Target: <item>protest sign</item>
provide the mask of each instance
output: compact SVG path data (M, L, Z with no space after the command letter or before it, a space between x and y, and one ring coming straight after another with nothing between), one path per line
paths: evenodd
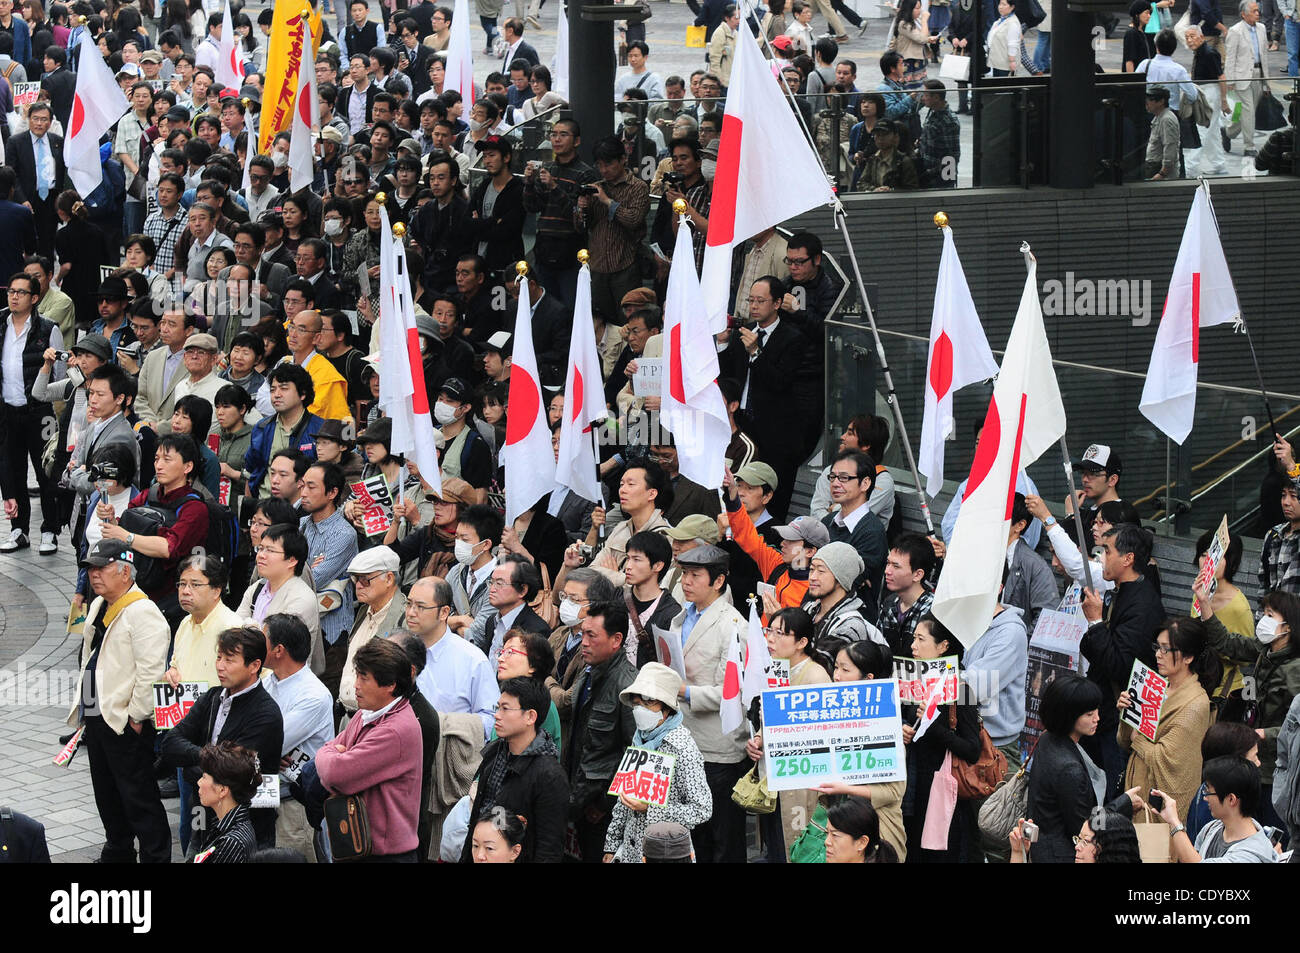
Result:
M632 379L634 396L639 397L661 396L662 359L641 357L637 361L637 370Z
M1130 707L1120 710L1120 720L1128 724L1150 740L1154 741L1160 713L1168 686L1167 680L1139 660L1135 660L1127 688L1132 700Z
M1042 610L1029 643L1025 694L1026 718L1019 742L1022 763L1026 758L1043 729L1039 710L1043 692L1057 678L1066 673L1081 671L1082 665L1079 643L1086 629L1086 623L1081 614L1058 610Z
M771 668L766 673L766 688L771 689L788 687L790 683L790 665L788 659L771 658Z
M653 625L652 628L657 657L659 662L671 668L685 681L684 662L682 652L682 644L680 636L676 633Z
M287 765L281 768L280 777L285 781L290 783L297 780L304 765L313 759L313 757L295 746L285 757Z
M41 86L40 82L13 83L13 104L16 111L35 102L38 97Z
M227 477L222 476L219 481L218 503L223 506L230 506L230 496L232 485L231 480Z
M155 702L154 717L156 730L168 730L178 725L195 703L209 687L207 682L180 682L174 689L169 681L153 682Z
M1230 540L1226 513L1215 532L1203 557L1200 569L1193 585L1194 589L1201 586L1207 587L1210 597L1216 593L1218 584L1215 575L1215 568L1226 552ZM1201 618L1201 607L1199 598L1194 593L1193 600L1192 613L1196 618Z
M662 807L667 804L676 756L663 752L629 745L626 750L607 793L614 796L624 794L631 798Z
M830 780L854 784L881 783L905 779L906 775L897 679L888 679L774 689L762 693L764 764L770 791L805 789Z
M901 704L925 704L930 697L931 689L936 681L942 679L945 686L939 704L950 704L958 701L958 666L956 655L934 659L894 658L894 676L898 679Z
M278 808L280 804L280 781L279 774L263 774L262 779L250 803L251 808Z
M382 474L377 474L368 479L351 484L352 494L362 512L362 521L367 536L371 537L384 534L392 524L392 500L386 480Z

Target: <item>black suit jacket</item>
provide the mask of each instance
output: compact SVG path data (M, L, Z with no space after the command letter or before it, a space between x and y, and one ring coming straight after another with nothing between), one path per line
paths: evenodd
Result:
M552 628L529 606L525 605L516 617L512 627L540 635L549 640ZM484 644L477 645L484 654L488 654L495 636L495 628L500 615L497 610L491 609L487 617L483 635Z
M735 332L720 358L721 375L737 381L743 389L749 381L748 408L751 425L748 429L758 444L761 459L768 461L784 460L798 453L799 441L794 438L803 432L804 423L800 418L799 408L792 399L796 372L805 357L807 339L783 316L751 364L739 334Z
M531 66L538 66L541 60L535 48L524 39L515 51L512 58L508 53L503 59L501 70L508 77L510 65L515 59L522 59L528 61Z
M53 112L61 127L67 130L75 95L76 81L75 74L64 65L41 79L42 88L49 93Z
M278 773L283 746L283 719L279 706L259 682L252 691L233 699L230 712L222 727L217 741L231 741L257 752L263 774ZM196 783L200 775L199 765L201 748L209 742L219 709L223 688L219 685L210 689L200 698L176 727L164 733L160 753L165 764L183 769L187 782ZM273 808L260 808L250 811L259 846L274 845L274 828L277 811Z
M341 297L326 271L322 271L313 283L315 308L318 310L339 308Z
M343 86L339 88L335 110L335 115L339 116L350 123L350 114L349 107L351 98L355 91L353 86ZM374 99L380 91L376 83L371 81L366 90L365 122L368 124L372 122L372 112Z
M49 855L44 826L32 818L7 808L0 808L0 844L3 848L0 852L0 864L9 863L51 863Z
M567 368L572 324L572 310L565 307L554 294L547 292L536 302L533 314L532 329L536 358L543 383L562 386Z
M34 139L29 131L10 138L7 147L8 164L15 169L18 179L13 201L36 203L40 201L37 189L37 172ZM63 138L47 132L46 142L54 161L55 171L54 180L45 201L52 203L66 181L66 169L63 157Z
M524 257L522 230L525 218L523 199L523 187L519 179L511 178L494 202L490 216L484 212L484 201L492 180L485 178L474 191L470 205L471 212L480 215L465 222L466 230L477 242L487 242L486 258L489 272L499 272Z

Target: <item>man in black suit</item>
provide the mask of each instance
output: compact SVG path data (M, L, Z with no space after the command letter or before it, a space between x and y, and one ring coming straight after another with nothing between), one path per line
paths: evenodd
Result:
M488 582L488 599L492 611L482 613L468 629L465 639L483 650L494 670L508 632L516 628L550 637L550 626L528 605L541 588L541 579L537 568L522 555L512 554L501 559L493 570Z
M538 370L543 384L551 386L562 386L567 369L569 348L572 325L572 310L543 287L530 271L528 278L531 307L533 340ZM507 286L508 293L515 299L516 313L518 302L518 284L512 281Z
M807 426L791 398L796 373L808 347L807 339L789 322L781 320L780 307L784 285L776 276L763 276L752 284L750 300L750 318L756 324L737 328L720 358L721 375L735 380L742 386L741 407L748 413L751 424L749 431L757 442L762 459L774 468L779 479L776 492L768 508L775 519L783 520L787 512L798 467L803 459L801 443L794 438Z
M340 305L341 296L326 272L328 250L324 241L315 238L302 240L298 248L295 258L297 275L311 283L313 290L314 309L319 310L337 309Z
M54 235L58 224L55 203L66 179L66 170L63 158L63 139L48 132L54 114L49 103L37 102L30 107L28 118L29 131L10 138L7 148L8 159L18 176L15 200L32 209L37 236L38 253L52 258Z
M282 753L283 717L278 704L266 691L261 682L261 669L266 657L266 638L257 626L227 629L218 635L216 670L220 684L209 689L193 706L177 726L164 734L160 752L164 765L184 769L185 783L196 784L200 775L199 760L202 747L213 741L231 741L257 752L265 774L274 774ZM260 846L274 846L275 808L253 808L250 815ZM207 821L215 824L214 814Z
M10 807L0 807L0 864L9 863L51 863L49 855L44 826L32 818L20 813L14 812Z
M508 73L513 62L517 59L527 60L530 66L539 66L540 60L535 48L523 39L525 27L523 20L513 17L506 20L503 25L503 37L507 47L501 65L502 73Z
M43 58L45 73L41 80L42 89L48 92L55 116L63 129L67 129L75 96L76 78L74 73L66 67L67 55L65 50L52 44L46 48Z
M349 60L349 74L352 79L352 85L339 88L334 110L334 114L348 121L350 133L354 135L373 121L372 112L375 98L381 91L369 74L369 58L367 53L354 53ZM364 97L365 103L363 117L358 105L354 111L353 101L359 97Z

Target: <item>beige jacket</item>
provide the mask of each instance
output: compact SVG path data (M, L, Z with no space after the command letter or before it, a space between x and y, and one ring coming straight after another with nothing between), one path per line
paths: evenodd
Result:
M1255 54L1253 45L1249 35L1251 28L1245 21L1239 21L1227 31L1224 73L1227 81L1232 87L1243 91L1251 87L1254 76ZM1262 64L1264 77L1269 77L1268 60L1268 38L1263 22L1257 21L1253 29L1259 42L1260 60Z
M137 414L142 422L151 426L161 435L170 433L170 424L178 385L189 377L182 361L178 362L169 380L164 381L166 362L170 352L168 346L154 348L146 355L138 377L138 394L134 406Z
M912 23L898 23L895 33L893 49L906 59L921 60L926 60L928 56L927 46L929 35L920 24L919 20Z
M747 759L745 748L750 733L746 722L729 734L722 733L720 715L724 679L730 645L734 641L744 642L747 626L744 616L724 599L719 598L706 609L692 630L684 647L683 656L688 694L682 705L685 726L691 731L706 762L733 764ZM670 630L679 638L687 611L684 607L673 619Z
M730 86L730 76L735 53L736 31L724 21L719 23L711 36L708 52L708 65L711 72L718 76L724 88Z
M385 608L377 626L372 628L364 625L371 608L363 603L358 603L354 624L349 632L347 653L339 685L338 699L349 712L355 712L358 706L355 691L355 671L353 667L353 660L360 646L375 636L381 636L386 632L403 627L405 618L406 597L397 589Z
M285 613L299 617L307 625L311 635L311 652L309 658L309 666L313 674L320 676L325 670L324 650L319 620L318 598L315 591L303 578L294 576L274 594L267 608L266 615ZM259 577L245 592L236 613L243 619L253 619L255 596L264 580Z
M95 694L100 714L108 727L120 735L127 727L128 717L137 722L152 721L154 713L153 683L164 679L170 635L169 625L160 611L134 584L122 598L135 594L141 597L109 618L95 670ZM83 681L91 653L93 632L89 620L85 626L80 657L80 669L67 723L75 728L81 722L80 705L83 695ZM95 619L109 608L105 606L103 597L96 597L89 606L87 620Z

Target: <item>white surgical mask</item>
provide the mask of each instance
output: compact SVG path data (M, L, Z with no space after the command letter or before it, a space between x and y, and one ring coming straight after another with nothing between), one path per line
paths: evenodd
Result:
M324 232L327 236L334 237L340 235L343 231L343 223L341 219L326 219L324 223Z
M560 621L565 625L571 627L577 623L580 615L580 608L578 604L568 599L562 599L559 608L558 613Z
M481 131L487 127L487 123L471 119L469 123L472 132L477 132Z
M443 401L437 401L434 410L434 416L439 425L446 425L452 423L457 419L456 414L456 408L449 404Z
M276 152L271 157L273 164L277 169L284 168L287 164L288 157L286 153Z
M1281 623L1272 616L1265 615L1256 623L1255 630L1256 639L1265 645L1272 644L1280 633L1278 630Z
M644 734L650 732L662 722L662 713L651 710L641 705L633 706L632 712L637 729Z
M457 539L454 545L454 554L456 561L460 564L468 566L473 562L475 545L463 540Z

